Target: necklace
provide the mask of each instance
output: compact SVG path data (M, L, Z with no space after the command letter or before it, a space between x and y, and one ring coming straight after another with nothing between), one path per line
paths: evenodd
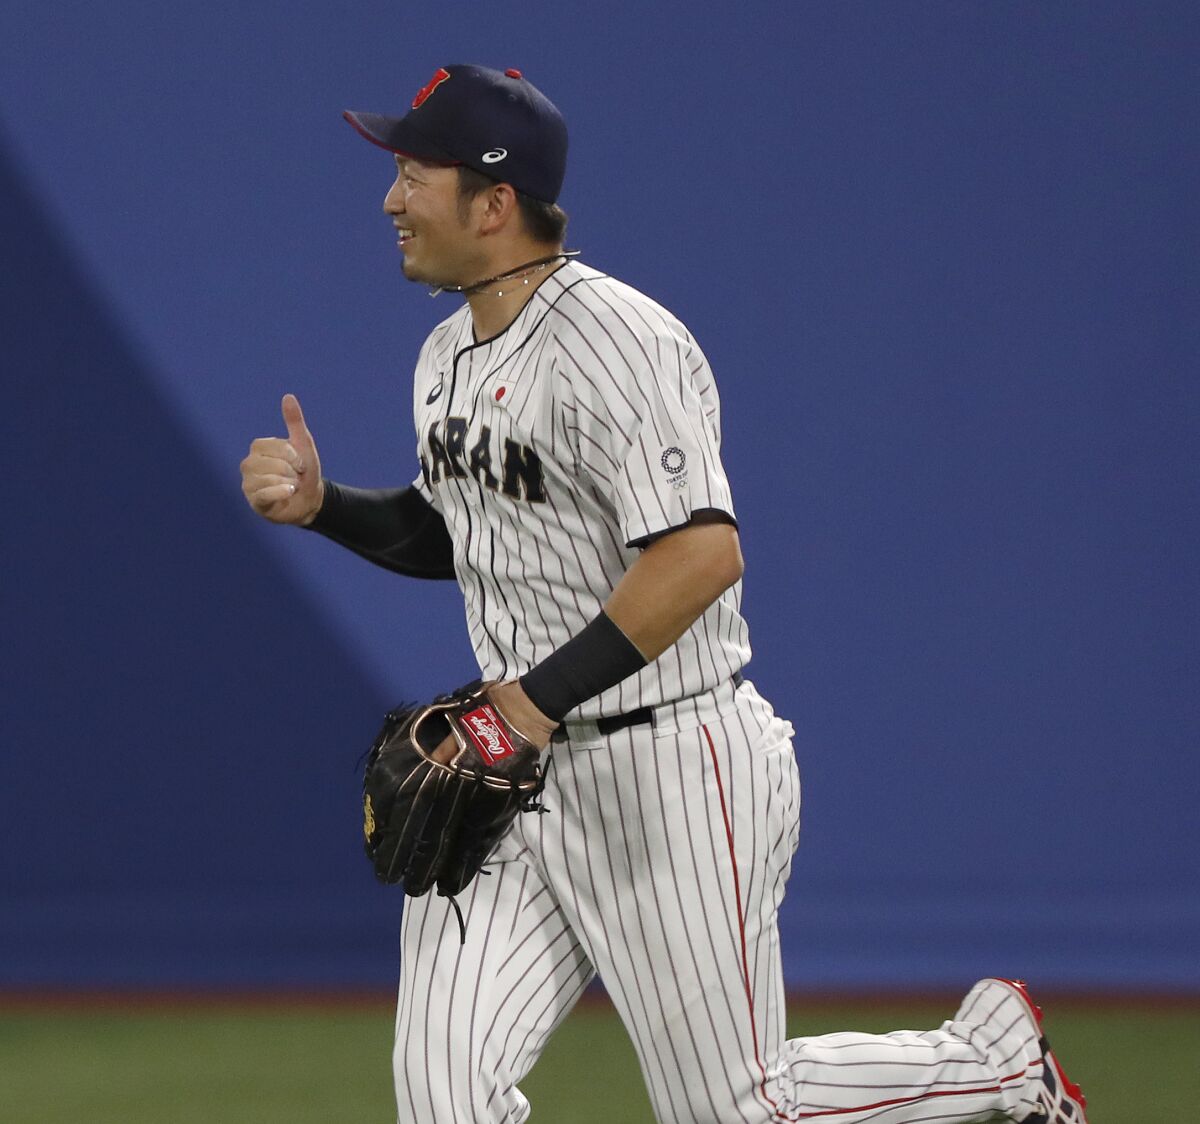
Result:
M523 286L528 285L530 277L547 269L552 263L578 256L581 251L564 251L525 263L482 281L463 286L445 285L431 287L429 296L434 297L443 292L454 292L470 295L480 291L495 282L520 280ZM506 291L511 293L514 289L510 288L495 291L494 296L502 297Z

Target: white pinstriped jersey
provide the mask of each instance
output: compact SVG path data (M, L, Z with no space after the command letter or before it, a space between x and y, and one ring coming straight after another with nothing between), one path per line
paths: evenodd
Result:
M519 817L462 896L466 934L456 943L451 912L432 894L409 899L404 906L393 1066L400 1124L523 1124L532 1108L519 1085L593 976L600 974L636 1049L658 1124L779 1124L811 1120L859 1124L924 1124L1029 1118L1047 1086L1036 1017L1012 984L985 979L970 993L954 1020L928 1032L844 1033L787 1039L777 916L798 836L800 787L790 728L747 681L730 678L750 657L735 586L654 664L585 704L571 717L592 719L656 705L653 720L604 731L593 721L571 722L546 756L545 803L550 815ZM636 544L706 508L733 513L721 463L718 401L707 362L685 327L651 300L596 271L572 262L548 277L505 333L476 345L467 309L435 328L420 355L414 392L423 489L447 519L473 643L485 677L518 675L585 627L638 554Z
M454 544L456 573L464 595L470 638L485 679L521 675L584 628L596 616L648 537L685 525L696 510L711 509L734 515L730 490L720 459L720 405L709 364L693 337L677 319L643 293L573 260L547 277L504 333L477 344L467 305L436 327L422 347L414 379L414 414L423 473L416 484L444 517ZM592 719L690 698L727 681L751 657L739 583L724 593L668 651L640 672L588 701L567 717Z

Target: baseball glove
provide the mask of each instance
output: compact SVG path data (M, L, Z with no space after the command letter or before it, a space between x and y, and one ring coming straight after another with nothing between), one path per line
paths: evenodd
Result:
M401 884L408 895L421 897L436 885L439 895L453 898L469 884L520 811L543 811L537 799L544 785L538 749L508 722L487 697L485 687L477 681L423 706L403 706L390 712L368 755L363 784L365 850L381 882ZM452 759L444 765L430 756L449 733L458 747Z

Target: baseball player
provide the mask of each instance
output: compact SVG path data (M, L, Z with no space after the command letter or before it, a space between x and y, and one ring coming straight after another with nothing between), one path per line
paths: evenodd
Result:
M651 299L563 251L566 216L556 204L566 169L567 133L559 110L518 71L456 65L439 68L402 118L347 112L351 126L395 158L396 179L385 199L408 279L466 298L428 337L417 359L412 399L420 472L409 487L365 491L323 478L316 446L295 397L282 399L287 436L256 439L242 465L244 492L253 509L274 522L305 526L402 575L459 581L480 671L501 714L544 751L546 815L521 815L461 898L463 939L445 900L431 895L406 900L394 1057L399 1120L424 1124L525 1121L531 1110L519 1084L590 981L599 974L632 1039L657 1119L665 1124L837 1121L843 1124L1000 1119L1083 1124L1084 1098L1061 1070L1040 1031L1040 1015L1020 982L985 978L968 993L955 1017L934 1031L787 1039L777 917L797 840L800 791L790 727L742 674L751 652L740 608L742 567L735 510L720 455L720 410L713 372L686 326Z

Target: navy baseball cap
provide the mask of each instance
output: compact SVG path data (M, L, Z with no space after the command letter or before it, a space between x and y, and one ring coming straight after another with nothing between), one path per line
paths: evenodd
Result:
M439 68L415 97L409 112L400 118L346 110L344 117L365 138L387 150L432 163L461 164L503 182L536 199L550 203L557 200L565 173L567 146L567 127L557 107L515 69L500 71L478 66L459 64Z

